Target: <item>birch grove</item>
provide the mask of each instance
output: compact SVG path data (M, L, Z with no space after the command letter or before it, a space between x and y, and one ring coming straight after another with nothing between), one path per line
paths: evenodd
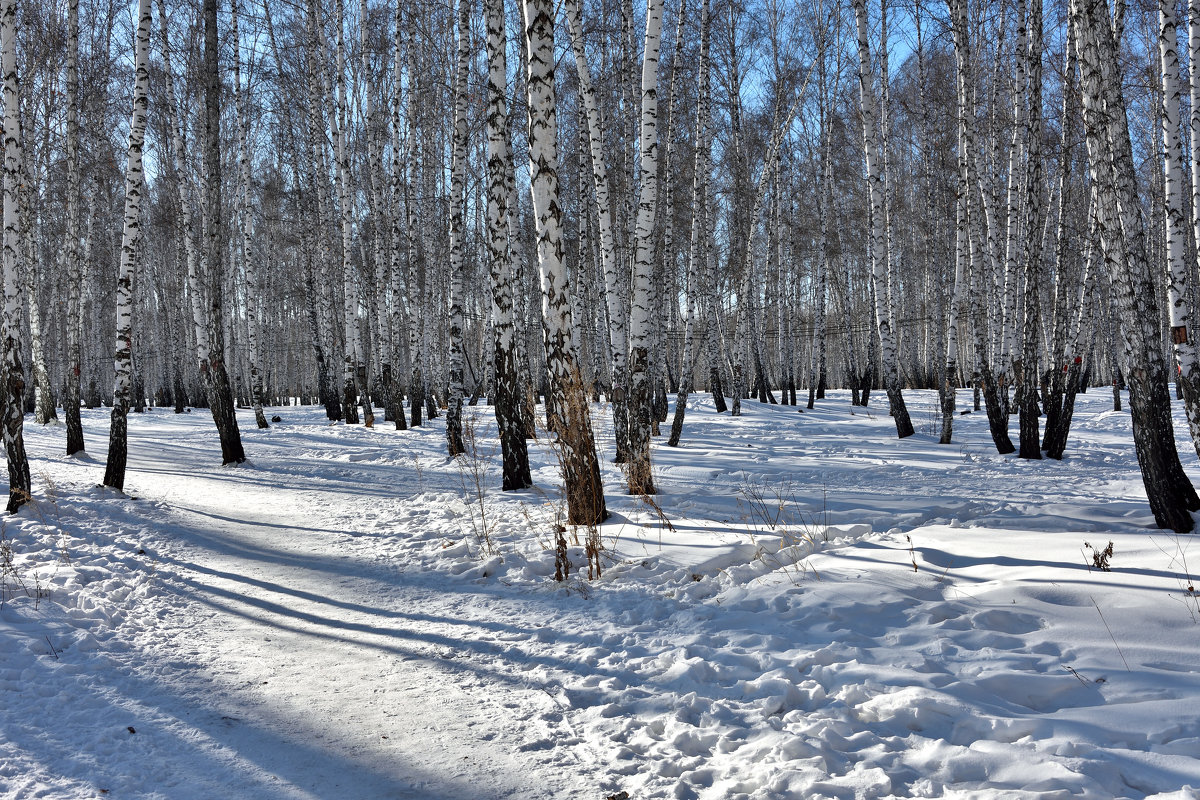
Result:
M122 443L137 435L138 409L208 410L217 428L222 464L251 458L271 418L296 405L323 404L329 424L395 422L362 435L394 437L397 452L424 427L445 435L450 459L494 461L500 489L548 491L530 463L532 447L554 447L566 525L587 528L589 569L597 574L605 487L642 495L670 491L653 469L659 446L687 448L695 413L758 414L760 404L786 406L797 438L810 418L848 402L855 413L891 415L899 438L927 436L953 447L961 414L983 413L998 458L1065 458L1076 395L1103 385L1130 417L1150 508L1159 526L1188 531L1199 502L1173 440L1171 382L1200 456L1200 377L1193 309L1200 267L1200 2L1139 7L1103 0L816 3L621 2L313 0L287 5L248 0L158 1L133 16L74 0L58 4L0 3L4 52L4 427L12 511L27 500L36 470L23 462L23 412L43 423L62 413L68 454L83 453L92 408L111 416L108 486L123 487ZM909 415L906 395L936 390L938 409L924 420ZM147 155L140 185L131 183L134 145ZM495 436L495 457L471 442Z

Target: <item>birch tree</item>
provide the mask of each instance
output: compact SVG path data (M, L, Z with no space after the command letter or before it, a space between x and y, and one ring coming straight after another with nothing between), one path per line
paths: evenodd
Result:
M999 318L998 353L994 361L994 378L1006 422L1010 410L1008 406L1008 389L1012 380L1023 381L1021 375L1013 375L1013 363L1017 332L1017 288L1023 277L1022 269L1025 252L1022 248L1022 232L1027 244L1031 232L1024 224L1024 205L1028 197L1026 184L1029 147L1035 144L1031 140L1030 115L1032 111L1030 74L1029 13L1026 0L1018 0L1016 4L1017 40L1013 55L1013 75L1011 83L1012 114L1013 122L1008 154L1005 243L1003 271L994 277L1000 284L999 306L993 313ZM1025 385L1019 382L1016 397L1023 400ZM996 151L1001 147L1001 137L997 132L994 137ZM989 245L989 252L995 253L995 245ZM1023 453L1020 457L1034 457Z
M404 230L404 216L402 212L406 205L405 167L403 157L403 138L402 127L403 109L401 89L404 77L404 3L397 3L394 21L394 50L393 73L394 95L392 105L392 155L390 180L392 209L391 220L392 229L391 272L392 355L394 380L389 388L395 425L398 430L407 429L407 424L401 389L402 335L412 328L406 257L411 260L413 256L410 234Z
M813 334L810 350L807 409L813 409L817 398L823 399L827 367L826 358L826 331L828 276L833 259L836 236L831 236L829 228L834 214L833 191L832 136L833 119L832 89L828 66L828 59L832 48L828 47L828 39L837 34L830 31L831 26L822 8L823 3L819 3L814 35L819 43L821 55L817 65L818 75L818 116L820 143L820 172L817 181L819 198L820 227L814 287ZM840 14L835 10L833 20L840 20ZM834 78L841 72L839 63Z
M38 243L40 236L40 211L35 207L34 186L41 183L44 171L39 164L32 173L29 164L31 160L28 156L30 148L22 146L22 150L26 155L19 197L24 210L20 213L23 224L22 236L26 253L24 260L26 266L23 287L27 300L27 318L30 334L30 362L34 387L35 423L45 425L57 417L49 375L46 365L41 300L43 293L43 270L39 264ZM48 133L49 124L44 127ZM42 148L48 150L48 144Z
M205 264L209 281L206 294L209 304L207 319L198 313L196 320L198 348L205 347L200 352L200 371L219 436L224 464L242 463L245 459L224 350L223 302L224 290L223 280L224 228L221 218L221 149L220 138L221 88L218 47L217 0L204 0L202 10L204 31L202 69L204 104L203 147Z
M67 360L63 401L66 424L66 455L73 455L85 449L80 412L81 345L82 331L80 314L82 273L80 245L80 205L81 201L78 116L79 94L78 62L79 58L79 0L68 0L66 87L66 137L65 150L67 178L66 187L66 223L65 254L67 270L67 302L65 328L66 332Z
M940 444L951 444L953 432L953 418L955 410L959 352L958 338L959 320L968 280L967 276L971 245L971 235L969 218L971 207L970 158L974 109L970 99L973 88L973 73L970 44L965 23L965 0L951 1L950 8L952 19L956 69L956 85L958 132L956 217L954 269L946 332L946 359L941 392L941 405L942 419Z
M1065 47L1059 143L1058 193L1059 201L1055 231L1054 262L1055 266L1054 305L1051 316L1053 328L1049 352L1051 379L1043 400L1046 417L1042 448L1050 458L1061 459L1065 448L1083 361L1071 316L1078 318L1084 314L1088 298L1085 292L1072 304L1074 283L1078 281L1081 289L1095 274L1088 268L1090 259L1084 259L1083 275L1069 267L1078 259L1071 249L1078 240L1071 229L1075 202L1072 177L1073 143L1078 134L1077 117L1078 96L1076 79L1077 65L1074 42L1070 38L1073 25L1068 21L1067 28L1068 40ZM1089 235L1086 246L1091 250L1093 239ZM1089 223L1092 215L1089 207L1087 214Z
M4 117L3 122L4 149L3 188L3 273L4 315L2 322L5 390L4 401L4 438L9 475L10 492L7 510L13 514L30 499L31 477L23 440L24 371L22 366L20 264L21 251L19 209L19 186L21 171L19 85L17 58L17 15L16 0L0 0L0 72L3 76Z
M449 357L449 388L446 423L449 456L454 457L465 452L462 429L462 411L464 387L463 316L463 279L464 263L463 252L465 197L465 177L468 139L467 124L467 82L469 70L470 0L459 0L456 78L454 92L454 108L450 180L449 273L450 282Z
M652 386L650 352L653 342L652 282L654 277L654 226L657 204L658 179L657 90L662 18L662 0L648 0L641 88L642 97L640 135L641 178L636 225L636 239L630 321L630 459L627 469L628 490L632 494L651 494L655 492L651 471L650 452Z
M239 172L236 199L237 222L241 240L240 253L246 291L245 313L247 326L247 338L246 349L250 367L250 393L252 406L258 428L269 428L263 409L264 391L261 372L260 331L260 317L256 306L260 295L260 289L256 259L251 255L253 222L250 204L251 163L248 139L248 87L243 89L241 79L241 48L238 27L238 0L230 0L231 18L230 35L233 49L232 74L237 122Z
M521 413L522 389L517 366L518 355L514 297L518 274L509 242L508 218L512 157L508 120L507 89L507 39L503 0L485 0L488 68L487 101L487 224L489 269L493 303L493 366L495 393L495 409L502 453L502 488L506 491L523 489L532 485L524 423Z
M711 142L709 138L710 100L710 0L701 0L701 20L693 170L693 188L692 217L687 267L686 310L682 366L673 420L667 444L674 447L679 444L695 367L693 346L701 281L707 276L708 242L707 219Z
M1112 264L1111 281L1123 339L1135 446L1150 506L1158 526L1185 533L1194 527L1191 511L1200 510L1200 499L1182 468L1175 445L1165 364L1158 342L1158 311L1136 190L1134 162L1114 31L1106 0L1071 0L1081 72L1081 84L1089 167L1097 195L1097 223L1105 256Z
M408 36L407 59L408 70L407 127L407 140L405 144L405 168L408 172L408 180L405 185L404 205L407 227L407 248L410 265L409 298L413 312L409 316L409 355L411 363L410 396L411 427L421 426L423 409L427 396L426 385L427 373L423 366L428 351L423 345L423 336L425 307L423 301L425 287L424 262L421 250L416 204L414 196L419 177L418 96L419 79L417 69L417 21L418 9L416 3L408 4L407 25ZM396 88L398 104L400 87L398 82Z
M351 185L351 173L347 141L347 99L344 30L344 0L337 0L335 23L337 27L335 51L335 98L329 109L330 129L334 150L337 177L336 184L341 222L341 272L344 290L343 317L344 328L343 395L344 414L347 423L358 423L357 407L360 397L363 407L363 424L372 428L374 420L371 400L365 381L364 349L359 321L359 293L353 266L354 196ZM316 16L315 1L310 6L310 15Z
M1015 450L1008 433L1008 415L1000 396L1001 392L987 359L987 343L983 321L981 293L971 287L983 287L986 260L992 259L993 248L988 243L988 232L996 228L990 222L990 192L980 185L976 148L975 121L976 109L972 52L966 0L948 0L956 56L959 60L958 99L960 110L960 201L963 205L959 215L959 254L966 257L961 276L956 272L955 302L967 301L971 329L974 335L975 359L980 379L977 384L985 400L991 436L999 454L1006 454ZM961 308L954 311L955 317L962 312ZM953 342L957 348L956 336Z
M527 56L526 81L531 192L536 230L537 255L542 293L543 325L547 365L557 406L564 418L558 434L558 446L565 480L569 524L595 526L607 516L587 403L575 356L570 349L572 321L566 269L563 260L561 207L559 202L556 105L554 81L554 37L553 4L548 0L522 0ZM565 578L565 542L560 536L561 554L556 566Z
M629 408L628 385L629 314L624 299L624 291L612 205L604 122L593 84L583 36L581 0L564 0L564 9L578 74L580 101L584 108L587 125L601 263L605 286L605 301L608 315L611 371L610 391L613 414L617 464L629 460Z
M1188 232L1183 201L1184 186L1180 112L1181 92L1179 83L1178 24L1175 1L1160 0L1158 12L1159 26L1159 51L1161 72L1164 197L1164 210L1166 233L1166 296L1168 316L1177 368L1177 378L1183 391L1186 416L1194 447L1200 455L1200 367L1190 326L1191 306L1189 299L1192 270L1187 263Z
M381 95L379 83L385 68L375 69L371 34L374 24L370 18L370 7L367 0L359 0L359 69L361 88L358 94L358 116L361 126L360 139L365 137L367 156L365 166L367 189L365 193L370 222L370 236L373 269L365 272L366 293L370 307L372 341L371 354L378 366L373 371L371 363L367 363L366 376L378 375L377 394L382 395L385 421L397 420L397 404L393 400L393 390L397 388L393 370L392 326L399 314L392 314L388 309L389 277L392 263L388 253L395 248L391 240L392 228L386 194L388 180L385 176L383 154L386 125L376 111L376 98ZM363 245L363 269L367 270L366 249ZM401 305L397 296L392 302L396 307Z
M890 246L884 205L886 181L882 154L888 143L879 136L873 74L869 44L867 0L853 0L857 26L859 62L859 76L864 146L871 213L871 229L868 241L868 258L871 264L871 276L874 289L876 324L879 334L884 379L898 436L903 439L914 432L901 391L893 324L895 315L889 299ZM881 79L888 81L886 73ZM881 46L887 48L886 40Z
M1042 252L1040 233L1043 221L1041 217L1042 167L1041 151L1042 117L1042 0L1031 0L1029 12L1026 62L1028 66L1028 107L1026 119L1027 150L1024 211L1026 237L1022 261L1024 285L1024 321L1022 331L1021 405L1019 411L1020 439L1019 457L1026 459L1042 458L1039 429L1038 380L1038 355L1040 347L1039 301Z
M1190 112L1189 123L1191 195L1192 251L1197 254L1197 261L1200 262L1200 0L1188 0L1187 6L1188 22L1188 51ZM1200 385L1187 385L1196 374L1194 367L1190 374L1186 375L1180 370L1185 386L1185 393L1190 390L1200 397ZM1194 445L1200 449L1200 443L1193 428L1192 433ZM1195 342L1195 338L1188 331L1189 341ZM1189 413L1189 427L1193 423Z
M150 30L152 21L151 0L139 0L136 39L133 107L128 138L125 183L124 219L121 243L121 256L115 300L116 324L116 340L114 356L114 383L108 453L103 485L123 491L127 462L127 416L130 404L132 383L133 311L133 284L141 235L141 208L144 185L143 153L148 105Z

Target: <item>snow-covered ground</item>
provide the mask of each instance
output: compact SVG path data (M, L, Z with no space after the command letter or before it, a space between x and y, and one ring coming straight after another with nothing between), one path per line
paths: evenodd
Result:
M612 519L602 526L605 575L555 584L549 542L563 512L553 454L536 444L535 490L501 494L491 410L472 408L479 459L446 459L442 421L404 432L327 424L318 408L276 408L284 421L261 433L241 417L249 464L222 469L208 412L131 414L130 499L101 488L108 416L85 411L88 459L65 458L62 428L27 426L36 497L18 516L4 519L3 601L0 611L0 795L7 798L546 798L1051 798L1200 797L1200 595L1197 539L1152 529L1125 414L1112 412L1109 392L1082 395L1066 460L1033 462L994 455L982 413L958 417L953 446L936 444L932 393L908 393L919 434L899 442L878 394L867 412L837 392L810 412L749 402L741 419L714 415L707 396L690 408L682 448L654 447L658 494L653 503L622 495L616 466L603 464ZM598 439L610 450L608 410L597 405ZM1191 476L1200 481L1194 449L1181 437L1180 449ZM1110 572L1091 566L1111 540Z

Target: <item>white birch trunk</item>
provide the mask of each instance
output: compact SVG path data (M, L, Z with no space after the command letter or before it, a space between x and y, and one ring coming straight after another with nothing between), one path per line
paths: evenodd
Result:
M4 149L3 191L3 276L4 314L2 322L5 388L3 433L8 463L10 492L7 510L13 512L30 499L30 472L23 441L24 372L22 365L21 320L19 188L22 158L20 144L19 83L16 53L17 47L17 15L16 0L0 0L0 72L3 76L4 117L3 124Z
M403 36L404 26L403 3L397 3L394 21L394 43L392 125L392 155L390 180L391 194L391 236L392 240L390 286L392 297L390 306L392 339L389 344L393 370L393 379L389 390L396 429L401 430L408 428L401 394L402 334L408 331L411 323L407 274L408 266L402 255L410 262L414 256L404 230L402 213L406 205L405 169L402 155L403 149L402 120L403 116L402 89L404 78L404 59Z
M220 212L222 207L221 98L222 81L220 77L218 15L218 0L204 0L202 7L203 29L203 55L201 64L204 104L204 131L203 142L205 259L207 263L209 288L207 325L212 337L207 362L206 388L210 408L220 440L223 464L237 464L246 460L236 416L236 409L225 358L225 328L232 319L223 309L228 287L224 268L225 230Z
M133 302L132 289L141 232L141 206L144 183L143 148L147 122L150 34L152 18L150 0L139 0L136 40L133 106L127 146L127 161L125 175L125 201L120 263L115 296L116 336L114 359L114 383L109 448L103 485L123 491L127 459L127 415L131 398Z
M165 110L171 135L171 151L172 166L175 176L180 210L182 242L186 254L188 294L196 344L196 357L202 379L207 380L210 345L208 333L206 293L201 275L200 256L196 235L190 188L190 174L186 162L183 132L176 102L169 36L169 27L164 0L158 2L161 27L161 54L164 66L164 77L167 101Z
M69 456L85 450L80 413L81 343L82 336L81 313L81 291L82 277L80 227L80 213L81 193L80 186L78 106L79 0L68 0L68 34L66 80L66 153L67 167L65 252L67 277L67 310L65 323L67 347L66 384L63 401L67 432L66 451Z
M688 259L684 340L679 387L671 432L667 444L673 447L679 444L696 361L693 352L698 303L701 292L700 286L707 276L708 241L706 208L709 176L710 144L708 138L709 88L710 9L709 0L701 0L701 30L694 158L693 163L693 211Z
M418 141L417 10L414 3L407 16L408 43L407 54L409 93L407 100L406 155L408 174L405 197L405 205L409 267L409 351L411 363L410 406L411 426L416 427L421 425L427 393L425 383L427 372L424 368L427 351L422 333L428 326L424 325L426 310L423 300L423 256L421 252L417 210L414 195L420 179Z
M828 66L830 29L823 25L819 30L818 82L821 147L820 177L817 181L820 199L819 204L821 216L819 247L817 257L815 282L814 313L815 321L810 350L809 387L806 407L813 410L816 399L824 399L827 370L826 341L829 273L836 256L837 235L830 236L830 222L834 219L832 144L832 120L834 113ZM823 6L818 5L818 17L824 17ZM836 67L840 73L841 62L839 55Z
M1197 360L1195 343L1189 329L1191 311L1188 296L1191 271L1187 263L1187 228L1183 203L1183 160L1181 136L1178 42L1178 23L1175 3L1171 0L1159 0L1159 48L1163 105L1162 114L1162 131L1164 151L1164 204L1167 266L1166 285L1169 323L1177 368L1177 377L1183 390L1187 420L1194 447L1200 456L1200 365Z
M1021 405L1019 410L1020 438L1019 458L1042 459L1037 395L1040 375L1038 360L1039 294L1043 243L1040 234L1043 224L1041 217L1042 165L1041 155L1042 111L1042 0L1032 0L1028 21L1029 30L1026 59L1028 70L1028 105L1025 134L1027 159L1024 182L1024 229L1026 233L1021 262L1024 285L1024 319L1022 333Z
M530 183L537 238L537 252L543 299L543 321L547 363L558 408L563 417L558 443L566 487L569 524L595 526L607 516L587 403L574 354L569 350L572 322L563 250L558 185L557 129L554 78L554 37L553 6L550 0L522 0L528 63L526 88L529 116ZM560 539L562 551L558 564L560 577L565 578L565 540Z
M873 284L875 288L875 311L880 343L884 379L899 437L903 438L913 434L913 429L901 392L892 315L888 303L889 270L888 241L884 198L885 182L883 171L882 148L887 144L880 141L877 125L876 102L868 35L867 0L854 0L853 4L856 18L859 60L859 78L868 187L872 215L868 249Z
M1068 21L1064 73L1066 80L1062 94L1058 191L1059 199L1055 237L1055 286L1052 340L1050 354L1050 364L1053 374L1050 396L1046 401L1046 423L1043 447L1048 457L1060 460L1064 454L1082 370L1083 354L1079 348L1077 333L1087 312L1090 285L1096 279L1093 267L1094 233L1089 206L1089 228L1082 276L1073 275L1069 265L1076 260L1070 248L1079 241L1071 236L1068 211L1072 206L1072 183L1073 141L1078 132L1075 123L1078 103L1075 76L1077 69L1074 44L1070 39L1071 31L1075 26Z
M57 418L49 376L45 363L40 297L42 293L42 272L37 255L36 243L40 238L40 216L28 198L33 187L42 183L44 172L40 169L37 174L30 174L26 168L19 195L23 208L21 213L23 238L26 254L23 260L26 266L23 290L27 297L27 316L30 333L30 354L35 396L35 423L44 425Z
M1149 503L1158 526L1188 532L1194 527L1190 512L1200 508L1200 499L1182 469L1175 446L1165 368L1159 344L1158 313L1137 196L1134 163L1116 49L1116 39L1105 0L1073 0L1090 171L1097 190L1097 219L1106 259L1112 260L1110 272L1123 335L1135 444Z
M613 218L606 150L604 121L599 109L587 59L583 36L581 0L564 0L564 7L580 85L580 94L588 125L588 137L593 174L601 263L605 285L605 296L609 325L610 356L612 377L610 392L614 416L614 429L618 463L626 463L629 457L629 403L628 388L629 312L624 299L624 286Z
M343 400L345 419L348 424L358 423L357 406L361 395L363 409L363 422L366 427L373 427L373 414L370 400L359 378L366 375L362 361L363 347L359 318L359 294L352 261L354 195L352 190L349 157L345 133L347 114L344 29L344 0L337 0L336 20L335 83L334 103L329 106L329 127L334 149L337 177L336 184L341 222L341 275L344 289L343 300L344 351L343 366ZM330 93L327 87L324 92L327 97Z
M964 35L966 30L954 27L958 121L958 177L956 211L955 266L946 331L946 359L941 398L942 422L940 444L950 444L952 440L953 418L956 407L956 394L959 352L958 333L963 297L966 288L970 243L969 215L970 195L969 169L970 121L973 110L969 94L973 85L973 78L969 43Z
M312 229L307 232L307 239L316 245L306 251L306 264L311 266L309 291L314 307L316 334L323 350L328 346L330 354L327 370L317 376L321 381L320 392L328 420L340 420L344 417L334 362L337 349L337 339L334 322L334 281L331 273L333 257L328 228L333 212L325 139L323 107L326 100L318 73L318 55L319 41L314 14L310 11L306 24L305 65L306 108L302 112L307 153L305 166L312 179ZM278 58L278 49L273 45Z
M677 353L673 354L665 332L677 327L680 323L677 298L679 294L678 269L679 254L677 250L674 207L674 195L675 181L669 178L676 168L675 126L679 104L677 84L681 49L684 41L684 24L687 13L687 0L681 0L677 12L674 40L670 65L666 130L664 137L666 152L662 168L663 175L668 177L662 189L662 197L658 204L663 211L658 217L661 221L656 260L658 272L655 281L654 303L657 307L665 310L654 327L655 400L653 404L652 429L655 436L660 435L659 423L666 420L669 405L668 392L678 388L678 379L672 381L672 363L683 364Z
M965 164L960 159L960 175L965 170L965 183L960 183L967 228L968 274L964 281L958 283L969 300L969 324L974 334L975 362L979 371L979 388L985 397L990 433L999 454L1006 454L1015 450L1007 431L1008 415L988 361L987 342L983 327L980 293L985 282L985 258L994 269L996 260L990 243L995 226L991 221L989 193L981 186L975 144L975 108L973 96L973 72L966 0L949 0L955 50L962 63L959 78L959 100L964 106L960 115L961 152L966 152ZM980 291L973 291L972 286L978 287Z
M521 411L522 398L520 377L517 366L517 334L514 308L518 274L509 242L509 182L512 169L512 154L509 139L507 96L507 39L503 0L485 0L488 66L487 107L487 198L486 219L489 269L493 303L493 369L495 389L495 409L502 450L502 488L506 491L522 489L532 485L525 431Z
M256 261L251 252L253 231L249 194L252 170L248 140L248 104L245 89L241 86L240 41L238 30L238 0L230 0L232 45L234 54L232 74L237 120L239 171L235 208L241 240L241 256L246 292L245 310L247 330L247 353L249 364L251 402L258 428L269 428L263 409L263 386L260 358L260 322L257 303L261 295Z
M636 239L630 321L630 458L627 470L628 491L632 494L655 494L651 468L650 456L652 385L650 351L653 345L654 224L657 207L658 177L657 91L662 19L662 0L648 0L647 9L641 91L642 97L640 141L641 177L635 235Z
M384 173L381 137L375 107L375 99L379 94L377 75L372 63L371 27L367 0L360 0L359 8L360 52L359 68L363 85L359 94L358 115L361 122L361 134L367 145L366 175L368 208L371 222L372 268L368 268L365 252L363 256L364 283L370 307L373 358L378 367L368 361L365 365L365 386L372 386L371 376L379 376L385 407L385 419L392 420L395 409L391 396L394 383L392 369L391 324L392 317L388 309L389 277L391 263L388 255L392 230L384 188L386 184ZM365 251L365 245L360 238L360 246Z
M1004 269L999 279L1001 284L999 352L995 361L995 376L1002 399L1006 402L1008 387L1013 376L1011 372L1016 335L1017 288L1020 276L1023 201L1025 197L1024 179L1027 175L1027 147L1030 143L1028 119L1029 108L1027 13L1026 0L1018 0L1016 12L1018 33L1014 56L1014 76L1012 82L1012 101L1013 129L1008 156L1007 212Z
M514 295L515 355L519 386L521 391L520 414L526 439L535 438L535 404L536 388L532 375L531 356L536 357L540 348L530 346L535 326L532 319L534 310L533 292L529 291L532 275L528 268L529 260L521 226L521 203L515 180L513 147L514 127L514 115L509 114L505 141L508 151L505 164L505 182L508 199L506 219L513 272ZM518 70L518 81L524 72Z
M454 92L454 120L450 177L449 276L450 280L449 357L449 391L447 401L446 426L449 456L453 457L465 453L462 431L462 413L464 386L463 298L465 177L467 153L467 84L469 65L470 9L469 0L459 0L456 78Z
M900 346L901 332L898 326L897 296L898 290L895 262L891 214L890 120L891 116L888 24L888 0L880 0L880 42L878 53L880 63L879 132L880 185L883 217L884 249L885 298L893 345L893 363L896 374L895 383L897 387L894 392L887 380L888 366L884 367L886 388L892 407L891 412L896 421L898 432L905 426L911 430L912 426L901 396L900 402L903 419L897 414L896 401L902 381L900 369Z
M1188 50L1190 111L1189 124L1192 226L1193 247L1200 247L1200 0L1188 0L1187 8L1188 18ZM1200 251L1196 251L1198 260L1200 260ZM1189 340L1195 341L1189 332Z

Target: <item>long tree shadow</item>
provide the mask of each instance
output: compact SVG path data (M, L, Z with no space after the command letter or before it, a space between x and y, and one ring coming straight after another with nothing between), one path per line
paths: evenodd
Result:
M514 648L521 642L535 642L562 609L549 603L562 598L520 598L523 605L547 604L542 626L521 626L511 621L474 616L467 618L368 605L245 575L163 555L158 560L178 569L168 580L183 597L225 614L232 614L266 627L364 648L401 657L426 659L456 672L468 670L514 686L529 683L523 674L531 663L582 677L590 675L615 676L620 673L586 661L571 661L538 649ZM449 583L404 582L400 573L370 574L361 563L351 567L339 564L341 574L371 583L373 596L412 599L417 592L427 604L433 591L441 595L470 595L465 603L473 608L483 606L482 599L505 600L496 592ZM578 648L599 645L600 634L586 635L573 625L553 630L554 642L571 642ZM325 571L326 563L282 553L279 560L299 569ZM486 667L480 658L504 660L509 670ZM233 585L227 588L192 576L208 576ZM432 648L444 648L456 655L448 658L431 653ZM277 596L275 600L249 593L255 590ZM589 610L602 617L603 606L591 605ZM360 615L371 621L353 621L347 615ZM313 605L308 611L293 600ZM407 626L374 622L408 622ZM437 626L450 629L439 633Z
M1094 586L1101 589L1126 588L1169 593L1170 589L1153 587L1140 583L1122 580L1117 576L1126 575L1175 580L1181 578L1181 573L1165 570L1136 567L1114 567L1110 572L1102 572L1081 562L997 555L981 556L968 556L961 553L952 553L930 546L913 546L915 550L930 567L945 570L954 570L955 579L979 583L994 582L994 576L967 576L958 571L972 567L1007 567L1016 569L1043 568L1074 574L1086 573L1095 577L1087 579L1054 577L1053 582ZM882 564L903 564L894 559L874 558L858 551L884 551L908 556L907 549L892 547L880 542L865 540L858 543L854 551L838 552L838 558ZM1048 578L1044 580L1030 578L1027 582L1051 582Z
M450 800L488 796L487 788L429 772L415 757L406 761L394 751L386 758L357 758L318 744L328 732L277 710L259 709L254 720L239 712L202 667L173 672L161 670L160 653L135 651L91 651L61 650L53 668L40 661L37 682L42 713L7 719L2 728L15 736L8 746L25 772L61 789L70 784L91 795L117 797L165 797L175 800L208 800L215 797L292 798L301 790L307 796L369 800L385 797L401 800ZM25 704L9 702L0 720L10 707L25 708Z

